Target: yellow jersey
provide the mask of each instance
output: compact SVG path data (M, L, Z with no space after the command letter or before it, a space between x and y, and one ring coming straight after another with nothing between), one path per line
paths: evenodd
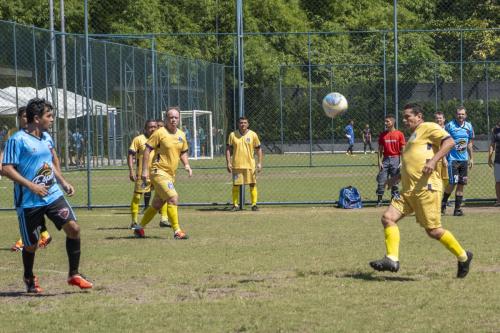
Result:
M143 134L136 136L132 141L129 148L129 152L133 154L135 154L136 162L136 174L140 176L142 173L143 156L148 138ZM154 154L152 152L150 156L149 164L151 167Z
M153 173L158 174L170 175L171 177L175 177L176 171L181 154L188 151L188 145L185 133L178 128L174 134L168 132L167 128L161 127L154 132L147 141L145 144L155 151L154 152L151 168Z
M429 175L424 174L422 171L427 161L431 159L440 148L442 140L451 135L435 123L428 122L424 122L417 127L410 137L406 145L402 155L401 176L402 192L430 190L442 191L442 182L440 172L436 169Z
M251 130L248 130L243 136L238 129L229 135L228 141L228 145L232 146L233 150L232 161L232 167L235 169L255 169L255 157L254 159L255 148L259 148L261 144L257 134Z

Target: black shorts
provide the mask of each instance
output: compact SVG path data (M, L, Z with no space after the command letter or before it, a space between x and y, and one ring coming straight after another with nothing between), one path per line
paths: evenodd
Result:
M449 183L454 185L455 184L460 184L465 185L467 184L468 176L468 161L451 161L448 166L449 179Z
M45 222L45 214L52 221L59 231L68 221L76 221L76 218L71 207L64 197L65 196L61 196L52 203L48 205L44 206L28 208L17 208L18 219L19 223L20 232L23 242L27 246L32 246L37 244L40 237L40 230Z

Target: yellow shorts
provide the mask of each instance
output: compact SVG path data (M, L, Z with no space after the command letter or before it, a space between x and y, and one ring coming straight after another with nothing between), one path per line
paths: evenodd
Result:
M239 185L256 184L256 174L255 169L233 169L232 172L233 185Z
M134 192L137 193L141 193L139 194L150 192L152 189L151 182L148 180L145 187L143 187L143 181L139 178L135 181Z
M423 227L427 229L432 229L441 227L441 203L442 193L438 191L426 190L415 192L411 192L401 193L399 199L394 199L391 201L391 205L405 216L415 212L416 221Z
M167 200L172 197L179 196L175 189L174 184L175 180L171 176L160 174L151 174L151 181L155 191L155 195L157 195L163 200Z

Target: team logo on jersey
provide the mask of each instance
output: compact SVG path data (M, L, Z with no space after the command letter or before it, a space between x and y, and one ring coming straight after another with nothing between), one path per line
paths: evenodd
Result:
M44 163L41 168L37 170L35 177L32 180L33 183L38 184L44 185L46 188L50 188L54 183L54 175L53 171L48 163Z
M174 184L172 182L169 182L168 181L167 186L170 190L174 190Z
M463 139L459 139L456 141L455 148L458 152L465 151L467 147L467 140Z
M66 206L65 208L61 208L58 212L58 216L65 220L69 217L69 213L70 213L68 208Z
M178 142L181 143L183 142L183 140L182 136L179 136L178 138Z
M247 144L248 142L249 144L251 140L248 136L246 139Z

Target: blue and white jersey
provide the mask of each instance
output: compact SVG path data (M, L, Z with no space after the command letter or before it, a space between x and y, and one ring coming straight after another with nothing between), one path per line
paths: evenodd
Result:
M354 143L354 130L352 125L350 124L344 128L344 131L345 133L347 137L348 135L348 139L350 143Z
M53 140L49 134L44 132L41 138L38 138L21 129L13 135L6 143L2 164L7 165L13 165L20 174L25 178L36 184L43 184L48 190L48 194L42 197L32 192L27 188L17 183L14 186L14 199L16 208L26 208L44 206L53 202L63 194L57 183L53 169L53 158L51 150L54 146Z
M456 120L452 120L445 126L445 130L451 135L455 142L455 146L450 152L447 157L448 161L467 161L469 158L467 150L467 146L474 137L474 131L472 126L470 122L465 121L463 125L459 125Z

